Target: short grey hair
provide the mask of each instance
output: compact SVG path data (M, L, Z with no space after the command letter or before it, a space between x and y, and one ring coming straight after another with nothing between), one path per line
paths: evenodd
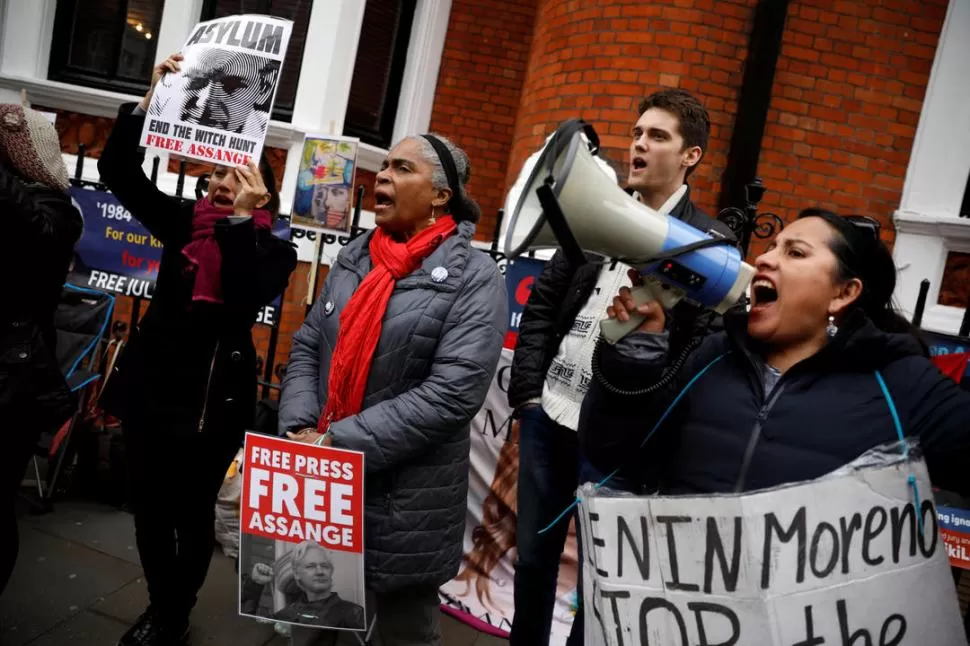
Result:
M467 193L465 188L471 176L471 164L468 155L448 138L438 134L429 133L442 142L452 156L457 171L459 183L458 194L452 196L451 200L458 200L463 206L464 219L477 222L481 214L480 207ZM435 189L451 189L441 160L434 146L423 136L408 137L418 142L421 148L422 156L432 167L432 184Z

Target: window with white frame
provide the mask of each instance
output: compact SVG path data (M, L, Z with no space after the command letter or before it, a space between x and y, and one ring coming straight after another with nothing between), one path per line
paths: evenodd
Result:
M313 0L205 0L202 11L202 21L225 16L251 13L276 16L293 20L293 28L282 70L282 74L274 102L273 119L286 122L291 121L296 97L311 11L314 5ZM325 8L325 3L318 2L317 5Z
M896 301L909 316L915 309L923 279L930 281L922 327L938 332L957 333L970 300L970 217L960 217L970 215L968 176L970 168L970 112L965 108L970 102L970 86L965 81L966 61L970 56L970 2L951 2L948 6L922 108L899 210L895 214L896 236L893 253L898 270Z
M51 80L122 92L139 94L148 89L155 60L157 37L165 2L157 0L59 0L56 10L48 75Z
M344 135L359 137L364 142L380 148L389 148L394 130L416 7L416 0L370 0L366 4L345 118Z
M960 211L960 216L966 218L970 218L970 171L968 171L968 177Z

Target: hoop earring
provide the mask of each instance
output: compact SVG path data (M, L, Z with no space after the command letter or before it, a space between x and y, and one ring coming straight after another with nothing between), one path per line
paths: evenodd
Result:
M829 315L828 319L828 323L826 327L826 332L827 336L831 338L835 336L838 332L838 327L835 323L835 318L833 315Z

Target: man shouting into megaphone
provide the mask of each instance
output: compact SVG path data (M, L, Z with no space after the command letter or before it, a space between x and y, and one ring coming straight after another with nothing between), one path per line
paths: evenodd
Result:
M509 402L520 422L519 474L517 508L517 560L514 591L515 609L510 646L548 646L559 565L568 530L568 522L559 522L540 534L573 499L577 484L602 478L580 454L576 435L581 405L592 378L592 357L600 332L599 321L621 287L630 287L629 267L620 263L602 265L589 256L586 265L571 264L561 249L549 260L532 291L521 318L508 393ZM701 231L733 238L730 228L704 214L691 200L686 180L701 161L707 146L711 126L708 113L696 98L684 90L670 89L654 93L641 101L632 133L627 184L635 199L664 215L678 219ZM676 352L715 326L720 329L720 318L682 301L666 317L670 346ZM582 608L578 609L567 645L575 646L583 642ZM531 171L527 163L519 178L528 177ZM510 193L508 202L514 205L519 197ZM615 489L623 486L615 479L610 482ZM519 181L511 192L522 189Z

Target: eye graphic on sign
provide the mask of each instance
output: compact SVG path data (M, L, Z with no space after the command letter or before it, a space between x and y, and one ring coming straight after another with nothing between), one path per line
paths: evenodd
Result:
M520 281L516 289L515 296L517 304L525 305L531 292L532 287L535 281L535 276L527 276Z

